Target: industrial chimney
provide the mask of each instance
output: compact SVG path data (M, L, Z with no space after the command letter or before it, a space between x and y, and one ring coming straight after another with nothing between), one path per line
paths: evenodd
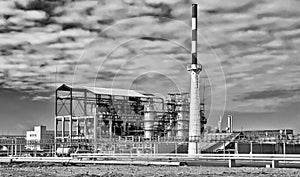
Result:
M192 4L192 45L191 49L192 63L189 67L188 65L188 70L191 74L191 81L190 102L190 108L189 129L189 142L188 153L191 154L197 154L198 152L197 143L196 141L200 138L201 134L200 110L200 96L199 75L203 67L199 64L197 64L197 4Z

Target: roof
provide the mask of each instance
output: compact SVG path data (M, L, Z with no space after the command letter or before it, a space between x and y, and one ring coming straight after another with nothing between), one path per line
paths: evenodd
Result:
M120 96L139 97L149 98L154 96L153 94L147 93L141 91L126 89L107 88L90 87L84 86L72 86L64 84L57 88L57 90L63 90L67 91L73 89L71 90L83 91L87 91L91 92L95 94L109 95Z

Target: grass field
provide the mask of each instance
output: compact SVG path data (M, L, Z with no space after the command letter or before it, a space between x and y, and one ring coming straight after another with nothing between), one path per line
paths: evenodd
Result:
M176 177L189 176L187 177L206 176L214 177L216 176L247 177L251 176L255 177L270 176L278 177L283 176L300 176L300 169L290 168L278 168L274 169L268 168L246 167L229 168L225 167L211 167L197 166L191 167L187 166L179 167L151 166L132 166L128 165L118 166L101 165L77 166L58 166L48 165L33 164L29 165L9 165L1 166L0 171L0 177L30 177L35 176L48 177L52 176L57 177L107 177L111 176L118 177L129 177L133 176L144 177Z

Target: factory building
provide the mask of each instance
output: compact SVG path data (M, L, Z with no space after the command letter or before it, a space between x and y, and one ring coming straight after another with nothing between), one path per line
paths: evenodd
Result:
M47 131L46 126L38 125L40 126L34 126L34 129L29 131L26 131L26 144L25 148L29 150L35 150L40 151L45 150L50 148L49 144L53 142L54 138L54 131L52 130L48 130Z
M189 132L189 93L169 93L166 100L162 98L158 97L153 94L135 90L116 89L104 88L73 86L63 84L56 90L55 135L55 140L57 143L76 142L93 142L98 150L103 149L101 142L110 141L118 141L122 142L127 141L139 142L152 141L184 141L188 140ZM163 149L161 148L153 147L153 149ZM175 151L172 145L173 150L169 151Z
M273 130L256 130L234 131L233 126L233 117L229 114L226 129L220 133L205 133L201 132L199 139L192 140L189 134L190 114L190 102L188 93L169 93L166 99L158 97L153 94L135 90L130 90L101 88L78 86L73 86L62 84L56 91L55 141L57 146L66 146L84 144L90 144L93 152L134 153L189 153L188 148L192 141L195 148L196 153L296 153L300 153L300 149L299 142L296 142L297 138L293 135L293 130L289 129ZM198 121L206 120L204 116Z

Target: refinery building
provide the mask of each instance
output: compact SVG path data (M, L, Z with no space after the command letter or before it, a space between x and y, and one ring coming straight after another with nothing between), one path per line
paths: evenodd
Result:
M162 98L158 97L153 94L135 90L115 89L88 87L81 87L71 86L63 84L56 91L56 106L55 129L55 141L59 144L70 142L78 143L83 142L88 142L94 144L94 150L103 151L113 151L118 149L115 146L104 149L108 142L118 142L118 144L133 142L132 146L141 142L154 150L155 145L147 142L161 142L158 144L169 144L155 151L159 151L170 152L175 151L175 144L177 145L176 150L181 148L181 151L187 151L187 144L169 143L172 142L187 142L189 135L189 93L169 93L166 100ZM203 111L201 121L202 125L206 124L206 119ZM194 137L195 140L201 137ZM140 144L135 146L141 146Z

